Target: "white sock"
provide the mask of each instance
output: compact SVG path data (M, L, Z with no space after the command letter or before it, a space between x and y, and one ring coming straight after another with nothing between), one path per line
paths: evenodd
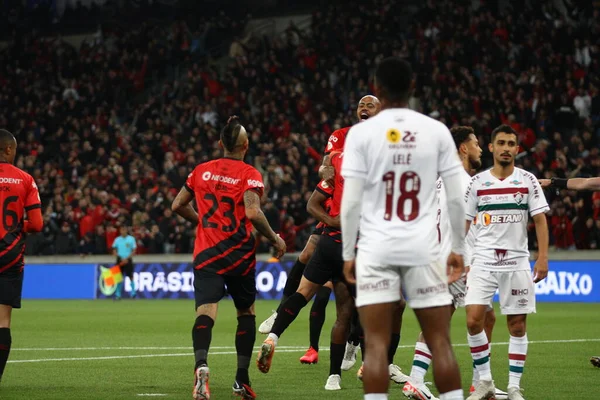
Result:
M444 393L439 395L439 399L442 400L464 400L462 389L458 389L453 391Z
M490 381L492 380L491 367L489 356L489 345L487 337L484 331L483 331L475 335L468 335L468 342L470 347L473 360L479 373L480 380Z
M277 346L279 337L275 334L273 333L269 333L268 338L272 339L275 345L276 346Z
M432 361L432 355L428 347L425 343L421 342L417 342L415 346L415 350L413 362L411 371L410 376L413 383L418 384L423 384L425 376L430 365Z
M528 347L528 339L526 334L522 337L516 337L510 336L509 345L509 379L508 388L513 387L520 388L520 381L523 373Z
M473 362L473 371L472 382L472 386L475 387L477 386L480 380L479 373L477 369L475 364Z
M381 393L373 394L375 393L371 393L369 394L365 394L364 396L364 400L388 400L388 394L386 393Z

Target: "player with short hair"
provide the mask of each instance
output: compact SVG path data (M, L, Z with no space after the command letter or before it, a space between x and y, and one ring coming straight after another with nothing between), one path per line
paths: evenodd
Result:
M0 243L0 382L4 372L10 352L12 339L10 330L12 310L21 308L21 301L23 281L25 242L26 233L42 232L43 226L43 220L41 210L41 202L37 186L32 176L13 165L17 148L17 143L15 138L8 130L0 129L0 190L0 203L2 207L0 211L0 235L3 239Z
M364 381L365 400L388 400L387 354L391 336L394 307L401 298L401 290L405 291L408 303L414 310L433 355L434 377L442 400L463 400L460 375L450 342L449 331L451 296L448 289L448 272L451 281L458 279L464 271L462 256L464 249L464 193L461 188L462 170L450 132L443 124L408 108L408 100L414 83L412 69L406 61L392 56L380 62L375 73L375 91L382 104L382 111L375 117L352 128L346 142L342 172L345 184L341 215L343 245L344 271L348 280L356 279L357 289L356 303L364 331L366 345ZM452 229L453 250L448 259L447 268L438 261L440 251L435 226L435 189L438 176L442 177L446 185L448 206ZM360 235L357 254L355 248L360 223Z
M280 337L295 319L300 311L314 295L320 286L331 280L334 284L336 303L337 318L332 331L330 349L330 373L324 389L329 390L341 390L341 366L354 305L349 289L343 279L342 271L343 267L343 261L341 255L341 235L339 221L339 213L343 189L343 180L339 173L344 153L336 152L331 155L331 161L336 171L334 187L325 181L321 181L309 200L308 209L314 217L327 224L312 257L306 267L304 274L297 291L285 301L282 307L283 312L278 314L271 331L260 348L257 359L257 366L262 373L269 373L274 353ZM332 199L328 213L320 206L328 198Z
M127 226L123 225L120 228L120 235L114 240L112 245L113 253L117 258L116 263L120 268L124 278L126 276L130 278L131 291L131 297L136 297L136 287L133 278L133 260L132 258L135 253L137 246L135 238L129 234ZM122 292L124 285L124 281L117 284L115 296L117 300L121 298Z
M509 126L501 125L492 132L489 148L495 158L493 167L474 176L465 196L467 207L467 229L472 223L476 226L474 256L467 279L467 291L465 299L467 317L468 341L473 359L480 376L480 381L468 400L490 399L494 397L495 391L489 358L489 341L483 329L487 308L495 293L499 289L501 313L506 315L510 335L509 346L509 371L508 400L524 400L520 390L520 383L528 348L528 340L526 332L526 316L536 311L534 282L539 282L548 275L548 228L545 214L549 208L540 185L534 175L515 166L515 158L519 149L517 132ZM527 235L527 224L530 214L534 221L538 243L538 257L534 267L534 277L531 276Z
M471 175L481 167L481 159L482 151L472 126L458 126L450 129L460 159L464 168L463 179L463 186L465 193L470 183ZM407 397L415 399L436 400L424 382L424 378L431 363L431 353L424 340L421 332L416 345L410 379L403 388L403 392ZM445 189L442 179L437 180L437 237L441 247L440 258L442 262L446 260L451 250L451 241L450 234L451 230L446 201ZM464 308L464 298L466 290L466 272L460 279L448 286L453 298L452 315L459 306ZM470 265L472 248L474 244L474 225L467 234L464 261L466 268ZM490 304L485 320L485 330L490 342L493 328L495 323L495 312ZM507 394L496 388L496 400L502 400L507 398ZM473 379L473 391L479 380L477 372L474 364Z
M325 227L321 221L311 235L294 265L289 272L280 303L276 311L259 325L259 333L268 334L271 330L276 317L282 305L298 288L306 266L313 254L319 239ZM309 326L310 346L306 353L300 359L301 363L310 364L318 363L319 338L325 319L326 308L333 288L332 284L328 282L317 290L310 312ZM330 153L342 151L350 126L335 130L329 137L322 164L319 169L319 175L332 186L335 172L330 161ZM359 122L364 121L377 114L380 110L380 102L375 96L367 95L361 98L357 106L356 115ZM347 356L355 358L356 346L353 346Z
M217 315L217 304L227 293L231 296L237 311L238 321L235 340L238 364L233 390L233 394L247 400L256 398L250 384L248 369L256 336L255 313L254 305L256 296L255 270L256 262L255 255L256 243L252 231L252 226L269 240L277 250L276 258L280 258L286 251L285 242L272 230L260 207L260 201L264 188L261 174L254 168L243 161L249 145L247 132L235 116L230 118L221 132L219 144L225 152L222 158L198 165L188 177L186 183L172 203L172 210L187 220L197 224L194 252L194 286L196 309L196 318L192 330L195 359L195 378L193 398L197 400L210 400L208 356L214 322ZM197 207L197 213L190 203L195 198Z

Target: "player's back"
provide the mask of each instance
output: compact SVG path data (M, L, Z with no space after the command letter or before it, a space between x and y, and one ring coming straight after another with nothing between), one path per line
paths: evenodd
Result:
M23 257L25 249L24 220L25 213L36 208L41 208L41 203L37 187L31 175L9 163L1 162L0 167L0 222L0 238L0 272L21 271L23 267Z
M437 259L439 251L436 228L436 183L438 175L449 176L462 170L450 132L442 123L409 109L386 109L376 116L353 127L348 134L345 151L344 176L365 177L365 185L360 226L359 250L365 253L375 263L411 266L427 264Z
M244 194L247 190L256 190L260 197L264 187L260 173L253 167L240 160L228 158L221 158L197 166L187 179L186 186L195 195L198 212L199 222L197 229L194 252L194 264L196 269L211 270L220 274L230 274L234 275L248 273L255 263L254 259L255 241L252 232L252 225L245 213Z

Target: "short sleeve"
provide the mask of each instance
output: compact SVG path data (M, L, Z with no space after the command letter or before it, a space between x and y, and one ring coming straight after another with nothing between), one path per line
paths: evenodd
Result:
M136 249L137 248L137 244L135 239L132 235L130 238L130 240L132 244L132 249Z
M29 176L29 181L27 184L26 198L24 204L26 212L37 208L41 208L41 201L38 188L33 177Z
M321 193L328 198L329 198L333 196L333 190L334 188L325 181L323 179L317 186L315 190L316 190Z
M335 151L341 151L344 147L344 142L343 131L342 129L338 129L331 134L328 140L325 151L326 155L331 153Z
M463 168L459 159L454 141L448 128L442 125L441 128L442 132L441 132L439 141L438 164L438 173L443 179L457 173L462 172Z
M194 169L188 176L184 185L185 188L192 194L196 193L195 192L195 186L194 184L196 171Z
M117 249L119 240L120 240L119 237L118 237L113 240L112 248L115 249Z
M366 179L368 171L367 166L367 152L361 138L360 126L353 126L348 133L347 140L344 149L344 154L341 173L344 178L353 178Z
M246 178L244 192L248 190L252 190L256 192L261 198L264 191L264 185L263 181L262 176L259 171L252 167L250 167Z
M476 188L479 178L477 175L472 178L470 183L465 194L466 211L466 215L469 220L473 220L477 214L478 201L477 192Z
M536 177L531 174L527 174L527 178L529 189L528 204L528 208L529 212L532 217L536 215L541 213L545 213L549 211L549 207L543 191Z

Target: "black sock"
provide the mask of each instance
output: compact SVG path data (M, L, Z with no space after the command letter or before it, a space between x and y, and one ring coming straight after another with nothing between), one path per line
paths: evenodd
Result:
M352 327L349 338L348 337L348 342L355 346L359 346L360 340L359 336L362 329L359 322L358 317L358 313L356 309L355 309L353 313L351 325Z
M0 328L0 378L2 378L3 373L8 360L9 355L11 346L11 339L10 328Z
M196 318L193 328L192 333L193 345L195 357L195 370L203 364L207 364L207 358L212 336L212 329L214 325L214 320L206 315L201 315Z
M296 292L282 305L280 314L279 312L270 332L280 337L281 335L295 319L300 311L307 303L307 301L302 294Z
M343 361L345 352L345 344L336 344L332 342L330 345L330 371L329 375L335 375L333 374L341 375L341 365Z
M326 309L331 293L331 289L326 287L321 287L318 291L314 299L310 314L309 322L310 342L310 346L314 348L317 352L319 349L319 342L320 336L326 317Z
M299 258L298 258L293 266L289 272L283 291L283 296L277 311L279 313L281 309L284 302L296 292L298 288L306 266L306 264L302 263Z
M400 334L398 334L392 333L391 339L390 346L388 350L388 364L393 364L393 362L400 340Z
M236 375L236 380L249 385L250 384L248 371L251 358L256 337L256 327L255 316L251 315L245 315L238 317L238 324L236 332L236 341L235 339L238 363L238 367Z

